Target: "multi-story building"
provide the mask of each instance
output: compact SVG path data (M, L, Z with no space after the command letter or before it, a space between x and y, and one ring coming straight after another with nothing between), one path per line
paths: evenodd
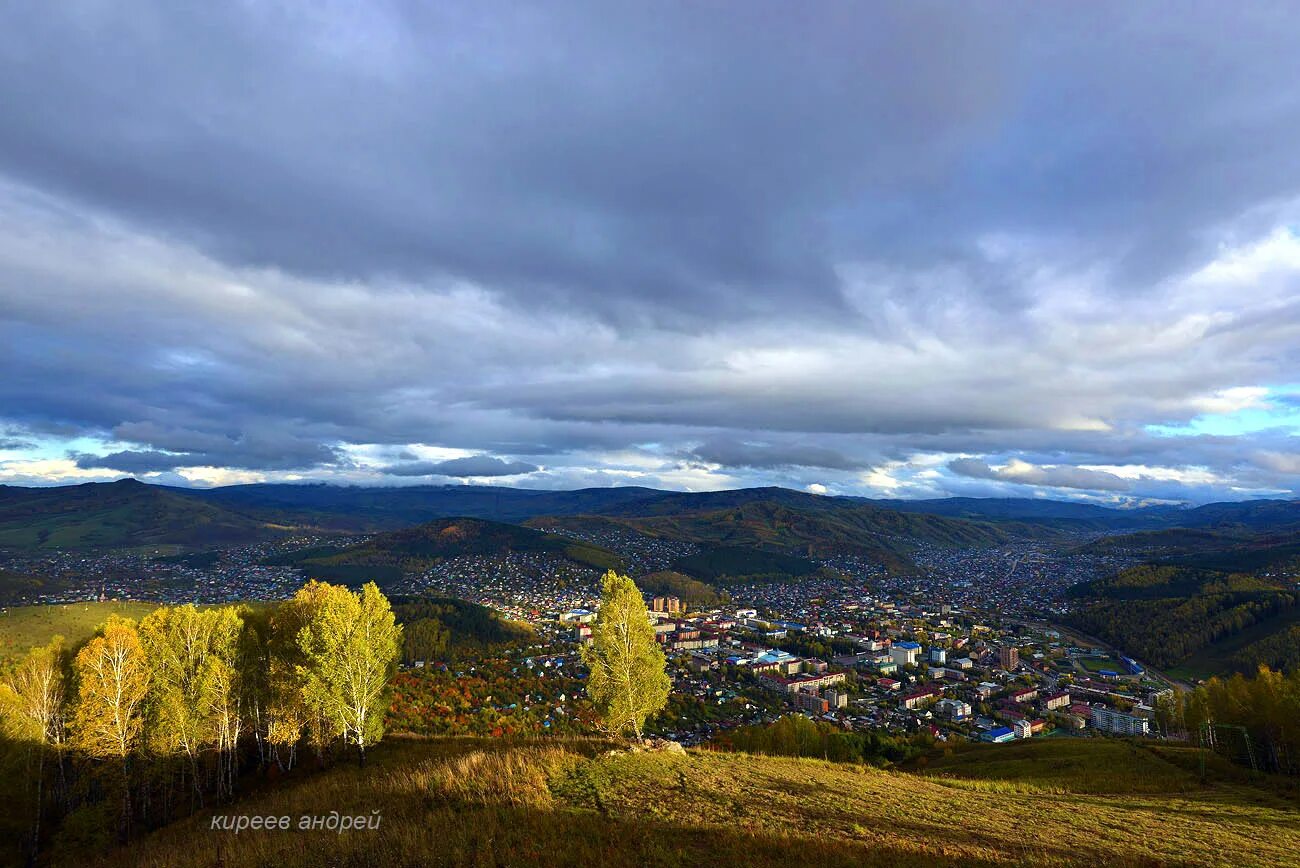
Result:
M803 710L809 711L815 714L824 714L828 712L830 707L828 700L820 696L814 692L807 692L799 691L793 694L793 699L796 705Z
M1042 696L1042 705L1046 710L1053 711L1067 709L1071 703L1070 693L1066 692L1058 692Z
M942 699L935 706L936 713L955 721L961 721L971 716L973 708L966 702L955 699Z
M907 694L900 699L899 708L903 710L914 710L925 706L941 698L942 693L938 688L930 687Z
M1144 736L1149 734L1150 723L1148 718L1122 712L1102 706L1093 706L1091 716L1092 725L1100 731L1114 734L1130 736Z
M679 614L683 612L684 608L680 599L674 596L662 596L653 598L652 603L652 610L656 612L663 612L673 614Z
M999 649L998 657L999 665L1004 670L1011 671L1017 668L1019 664L1019 649L1013 646L1007 646Z
M920 651L920 647L919 643L908 641L902 641L893 643L891 650L891 658L900 666L916 665Z

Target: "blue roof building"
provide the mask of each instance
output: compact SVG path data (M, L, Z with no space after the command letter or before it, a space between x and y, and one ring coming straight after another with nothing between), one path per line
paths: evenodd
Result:
M1004 726L995 728L984 733L981 737L984 741L995 743L1000 743L1014 741L1015 737L1013 730L1007 727Z

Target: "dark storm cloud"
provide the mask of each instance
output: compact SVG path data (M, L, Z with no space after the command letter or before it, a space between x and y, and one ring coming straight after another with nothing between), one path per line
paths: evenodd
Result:
M796 467L819 468L847 471L858 471L867 469L870 465L866 462L850 458L832 449L808 444L783 445L723 440L715 440L697 446L688 453L689 457L708 463L734 468L779 469Z
M450 459L437 462L416 462L393 465L383 468L381 472L387 475L410 477L437 476L460 477L494 477L527 474L537 471L539 467L523 462L506 460L492 456L479 455Z
M529 475L543 484L651 482L679 487L771 482L917 494L1014 488L1192 497L1297 489L1293 423L1235 436L1159 436L1150 430L1264 401L1294 408L1295 394L1257 397L1231 391L1300 381L1300 183L1300 12L1288 4L1141 6L1113 3L968 8L936 3L797 5L759 0L739 15L730 3L478 4L12 4L0 32L0 435L36 442L25 465L0 458L0 479L40 479L56 443L88 438L72 445L74 470L164 473L195 466L356 481L426 475ZM451 462L418 462L418 443L484 454ZM1082 465L1165 467L1165 476L1086 469Z

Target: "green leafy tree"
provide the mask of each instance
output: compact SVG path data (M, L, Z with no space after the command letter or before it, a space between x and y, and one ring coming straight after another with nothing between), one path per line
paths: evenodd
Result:
M619 734L631 733L642 741L645 720L666 706L671 681L665 670L665 655L655 636L642 595L631 578L609 571L604 576L602 598L592 635L592 643L582 648L582 658L590 671L587 687L588 693L610 731Z
M302 593L319 595L318 607L298 634L298 646L305 660L298 668L308 704L317 710L332 734L357 747L359 762L364 764L365 748L382 738L384 704L382 700L402 647L402 628L397 625L389 602L374 583L367 583L358 594L346 588L312 582Z

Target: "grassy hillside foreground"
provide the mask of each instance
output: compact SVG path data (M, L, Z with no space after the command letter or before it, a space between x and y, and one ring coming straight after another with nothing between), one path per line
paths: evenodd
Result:
M1249 785L1237 771L1211 763L1211 783L1200 783L1195 751L1098 740L1050 740L1007 746L973 746L948 753L913 771L890 771L809 760L712 753L607 753L603 744L587 741L511 744L501 741L388 739L364 770L347 764L266 787L215 813L221 816L290 816L291 830L229 832L211 828L212 810L162 830L94 863L113 866L283 866L550 865L936 865L1300 865L1300 811L1293 795ZM369 815L382 813L380 829L339 832L297 830L301 815ZM85 865L84 856L55 852L55 864Z
M112 614L138 619L157 608L157 603L133 602L84 602L52 605L15 607L0 611L0 673L23 657L32 647L44 644L56 635L62 635L72 645L90 637Z

